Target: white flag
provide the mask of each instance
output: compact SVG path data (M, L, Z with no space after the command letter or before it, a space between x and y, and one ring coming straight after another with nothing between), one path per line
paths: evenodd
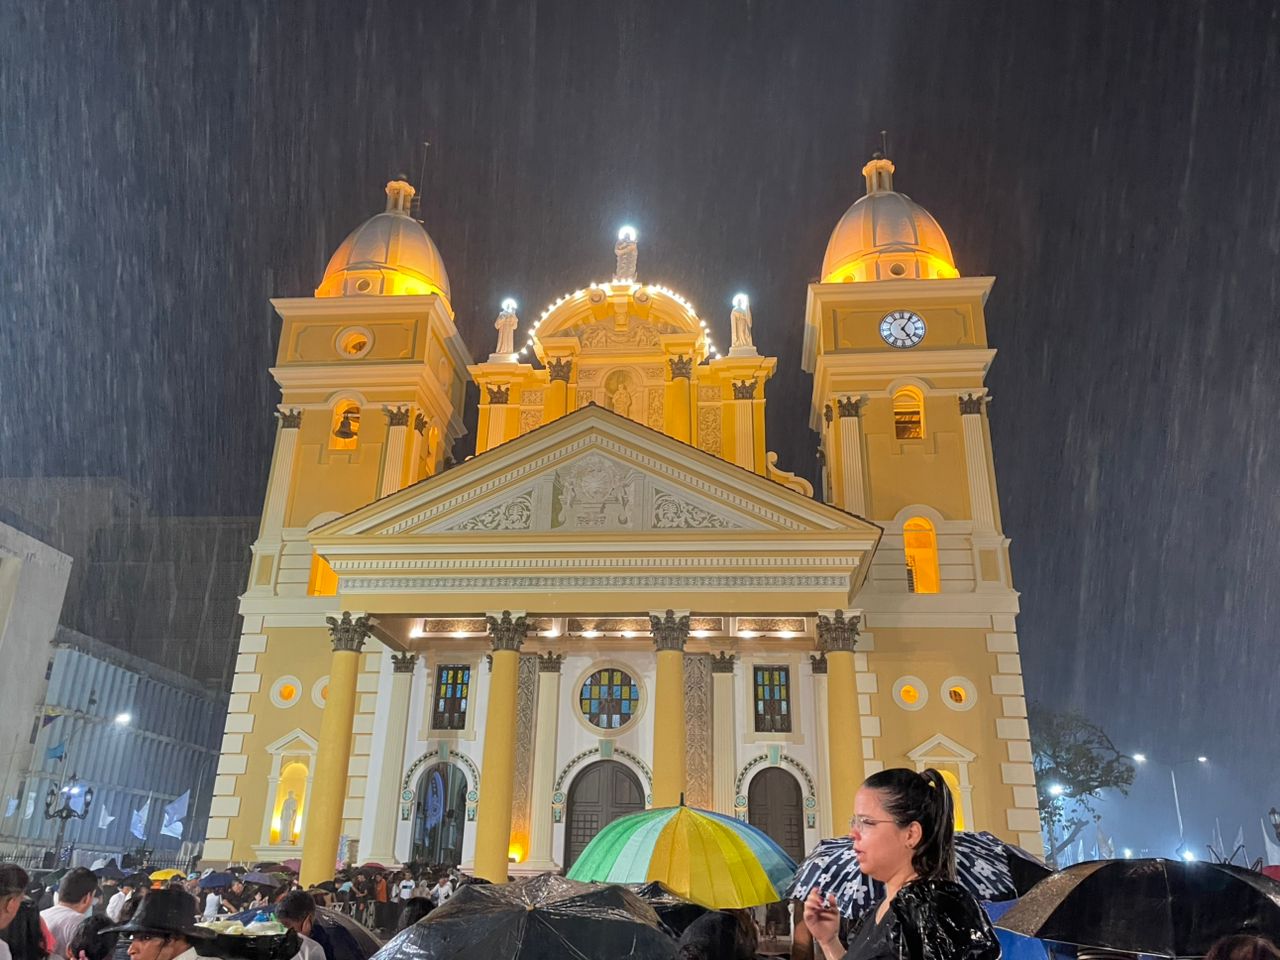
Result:
M1245 840L1243 827L1239 826L1229 858L1233 858L1238 850L1243 855L1243 859L1246 864L1249 862L1247 854L1247 849L1245 849Z
M98 826L99 829L106 829L116 818L111 815L105 805L101 808Z
M1266 820L1261 820L1264 843L1265 855L1265 865L1280 865L1280 845L1273 839L1273 835L1269 824Z
M163 824L161 830L162 835L178 838L182 838L184 827L182 821L186 818L190 795L190 789L164 808Z
M14 796L7 797L6 805L5 818L12 816L16 812L19 802L18 798Z
M146 840L147 822L149 820L151 799L149 796L148 799L140 809L133 812L131 819L130 833L139 839Z
M30 819L33 813L34 809L36 794L33 792L28 793L23 819Z

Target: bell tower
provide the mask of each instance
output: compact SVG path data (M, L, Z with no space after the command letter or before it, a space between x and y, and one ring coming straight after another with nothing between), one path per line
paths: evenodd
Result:
M894 163L877 153L863 168L866 190L837 223L826 250L820 282L808 286L803 362L813 379L809 425L820 434L823 499L880 525L886 532L857 603L865 610L858 650L860 729L842 732L860 741L865 775L890 766L938 767L952 784L959 818L969 829L987 829L1035 849L1041 842L1015 619L1018 607L999 510L987 411L985 376L996 354L986 339L985 306L995 278L961 276L942 228L924 208L893 188Z

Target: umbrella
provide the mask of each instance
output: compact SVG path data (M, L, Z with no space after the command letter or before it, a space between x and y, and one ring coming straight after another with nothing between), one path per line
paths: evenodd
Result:
M366 871L384 872L388 870L386 866L380 863L371 861L358 868L359 870Z
M185 878L185 874L181 871L176 869L161 869L151 873L149 879L154 882L166 882L176 878L180 879Z
M286 870L296 874L300 872L301 864L300 859L294 858L284 860L282 867Z
M678 896L658 881L642 885L628 885L638 896L652 907L658 915L660 920L678 937L696 919L708 912L706 908Z
M201 879L200 884L201 888L207 890L217 890L224 889L231 886L237 879L234 875L228 872L212 872Z
M361 923L337 910L325 907L317 907L315 911L315 921L324 927L333 948L336 960L367 960L383 946L383 941Z
M105 880L113 880L117 881L123 879L126 875L124 871L120 869L114 860L110 860L92 868L94 874L99 878Z
M1233 865L1161 859L1096 860L1075 865L1042 881L999 921L1000 927L1025 936L1088 947L1172 957L1201 957L1217 939L1230 934L1251 933L1280 939L1280 883L1247 869Z
M261 862L256 864L253 868L254 871L263 872L273 872L281 870L283 866L281 863L275 862Z
M1007 844L991 833L958 832L955 836L956 879L976 898L982 901L1001 901L1015 899L1052 871L1025 851ZM884 897L883 884L861 875L850 837L821 840L799 867L790 895L793 899L803 899L815 887L833 895L845 916L855 919Z
M270 887L278 887L283 885L287 878L280 874L271 874L258 871L247 873L240 879L246 883L252 883Z
M753 826L722 814L681 806L648 810L617 819L603 828L588 845L568 873L568 878L585 882L636 883L659 881L678 896L713 909L744 908L784 900L797 864L769 837Z
M591 886L546 873L504 885L467 885L420 921L401 932L375 955L375 960L465 960L478 957L494 960L585 960L607 957L611 960L672 960L676 942L663 930L655 912L635 894L619 886Z

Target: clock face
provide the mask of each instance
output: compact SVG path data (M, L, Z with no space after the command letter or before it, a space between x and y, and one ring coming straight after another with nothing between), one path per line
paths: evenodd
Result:
M924 339L926 328L924 320L916 313L905 310L899 310L886 315L880 323L880 333L884 341L895 348L904 349L916 346Z

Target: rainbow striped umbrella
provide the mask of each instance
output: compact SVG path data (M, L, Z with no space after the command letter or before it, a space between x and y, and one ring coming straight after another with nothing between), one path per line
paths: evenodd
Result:
M596 835L567 874L570 879L587 882L640 883L659 881L680 897L713 909L743 908L785 900L797 864L766 834L750 825L723 814L682 806L649 810L614 820Z

